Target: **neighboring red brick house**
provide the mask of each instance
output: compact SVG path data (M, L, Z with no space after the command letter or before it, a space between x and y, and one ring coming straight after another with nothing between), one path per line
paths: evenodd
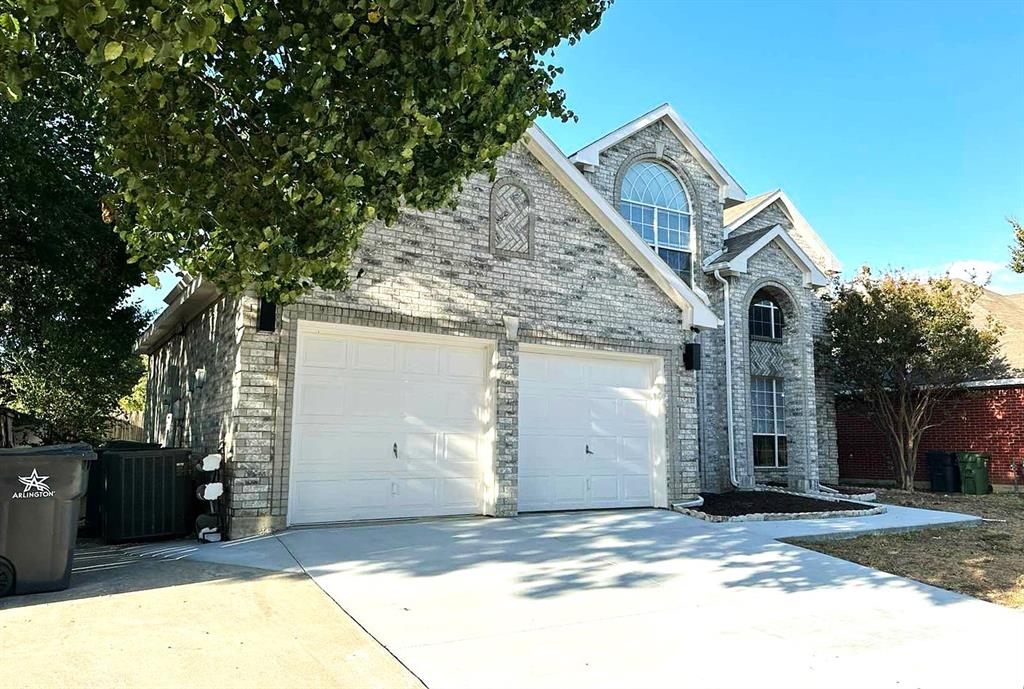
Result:
M990 477L997 490L1013 482L1012 461L1019 467L1024 454L1024 378L973 383L956 399L949 403L946 415L938 417L939 425L927 431L922 440L916 474L917 481L927 482L926 452L932 450L975 451L991 453ZM892 481L893 473L890 452L884 437L864 412L848 404L837 404L837 437L840 480L873 482Z

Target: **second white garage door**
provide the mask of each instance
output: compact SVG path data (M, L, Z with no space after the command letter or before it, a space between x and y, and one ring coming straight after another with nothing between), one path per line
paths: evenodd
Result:
M663 405L658 398L656 384L660 362L647 358L619 358L591 353L545 351L523 351L520 356L519 459L519 511L627 507L664 506Z
M490 462L491 451L486 428L491 416L487 399L489 360L485 343L453 337L440 337L375 329L300 324L294 389L289 524L351 520L480 513L481 507L483 461Z

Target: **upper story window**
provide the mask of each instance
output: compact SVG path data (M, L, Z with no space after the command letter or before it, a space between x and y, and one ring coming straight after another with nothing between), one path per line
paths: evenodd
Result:
M750 306L749 321L750 336L776 340L781 340L783 335L783 320L782 311L775 299L762 295L757 295Z
M690 204L683 186L675 175L665 166L650 161L642 161L630 166L623 179L620 202L620 212L637 232L684 281L690 284L692 279L691 218Z

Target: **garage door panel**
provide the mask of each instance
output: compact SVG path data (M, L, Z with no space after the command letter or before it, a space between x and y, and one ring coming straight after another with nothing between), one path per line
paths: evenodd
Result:
M484 381L484 368L483 353L476 349L446 349L442 355L444 364L442 372L446 377L473 381Z
M445 433L442 438L442 459L444 464L475 467L478 463L480 438L477 434L463 433Z
M298 361L299 367L332 368L347 368L347 358L348 354L347 343L334 338L306 336L303 343L302 354Z
M441 350L437 345L421 344L404 344L401 351L401 372L416 375L437 376L440 371Z
M353 345L354 353L352 364L353 369L365 371L392 372L396 370L396 344L391 342L374 341L364 341L356 340Z
M623 498L628 501L641 502L649 505L653 497L651 490L651 480L649 475L645 474L636 474L634 475L624 475L622 478Z
M552 484L546 475L524 475L520 474L518 483L519 487L519 510L526 511L544 509L551 509L553 504Z
M581 476L555 476L550 478L551 484L553 488L553 496L554 502L557 507L580 506L585 505L587 496L586 485L586 479Z
M646 390L650 388L650 370L648 365L633 366L625 365L619 360L610 359L591 362L588 368L589 382L592 386L619 388L632 388Z
M382 338L310 335L300 334L298 361L324 365L299 368L296 374L291 468L293 488L288 520L299 523L474 513L479 510L484 389L486 379L484 347L452 338L452 342L404 342L393 334ZM326 366L330 361L343 362L333 368Z
M346 395L344 390L329 382L325 381L320 383L308 383L302 386L296 396L296 412L304 416L317 416L340 415L344 413Z
M590 497L592 501L605 503L612 502L616 502L620 499L619 484L619 477L616 475L592 475L590 478Z
M476 506L479 489L478 481L473 478L463 478L458 477L441 480L442 503L449 508L470 510Z

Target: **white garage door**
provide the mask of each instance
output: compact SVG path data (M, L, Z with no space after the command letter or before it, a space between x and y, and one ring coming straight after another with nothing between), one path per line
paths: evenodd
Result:
M294 524L349 520L480 513L481 455L486 452L484 426L489 416L486 407L487 359L484 344L459 338L430 337L369 329L301 328L297 347L290 482L289 523Z
M653 360L592 355L537 352L522 352L520 357L519 474L519 507L520 511L653 506L664 502L656 478L662 482L662 406L656 397L655 380L657 369Z

